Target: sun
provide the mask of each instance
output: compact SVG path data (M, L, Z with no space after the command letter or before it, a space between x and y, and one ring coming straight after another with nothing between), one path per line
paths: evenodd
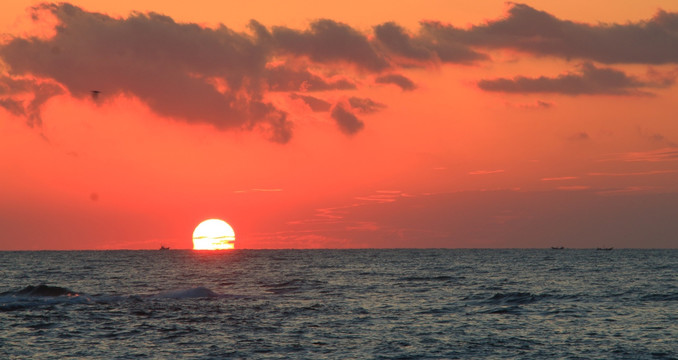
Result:
M229 224L222 220L218 219L209 219L200 223L195 229L193 233L193 250L223 250L234 249L235 239L235 234L233 229Z

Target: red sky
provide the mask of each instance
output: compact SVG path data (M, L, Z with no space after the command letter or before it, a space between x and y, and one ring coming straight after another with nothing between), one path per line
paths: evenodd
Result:
M509 247L590 247L675 248L678 244L678 87L678 4L674 1L638 1L631 4L608 1L534 1L513 4L489 0L470 2L361 2L262 1L227 3L219 8L209 2L123 1L76 1L61 4L15 1L0 8L0 170L0 249L121 249L190 248L192 230L204 218L224 218L236 231L236 248Z

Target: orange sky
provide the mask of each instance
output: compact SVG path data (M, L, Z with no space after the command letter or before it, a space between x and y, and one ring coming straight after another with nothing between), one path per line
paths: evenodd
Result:
M12 2L0 11L0 161L0 249L119 249L190 248L193 229L203 219L222 218L236 229L236 248L495 247L675 247L678 243L678 130L675 80L678 69L678 5L673 1L634 2L534 1L514 5L488 0L477 2L344 2L332 4L307 1L230 3L218 8L209 2L171 3L156 1L75 1L68 5L43 5L34 22L26 9L39 2ZM95 99L89 91L102 91Z

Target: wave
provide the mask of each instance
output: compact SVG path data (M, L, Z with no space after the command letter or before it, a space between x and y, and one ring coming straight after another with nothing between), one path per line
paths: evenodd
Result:
M320 288L325 284L324 282L315 280L299 279L293 279L282 283L268 284L261 285L269 292L276 294L283 294L296 292L300 291L309 290Z
M159 299L183 299L241 297L240 295L219 294L205 287L199 287L161 292L157 294L143 295L125 295L121 296L111 295L90 295L63 287L41 284L36 286L30 285L20 289L16 290L7 291L0 293L0 312L15 311L49 307L58 304L110 304L128 301L139 301Z
M671 293L667 294L650 294L642 296L640 299L646 301L677 301L678 299L678 293Z
M35 286L27 286L22 289L15 291L11 291L0 293L0 296L17 296L40 297L47 297L70 296L79 296L78 292L75 292L66 288L55 286L50 286L43 284Z
M155 299L159 298L164 299L180 299L203 298L213 298L220 297L220 295L207 288L203 287L197 287L193 288L176 290L164 292L154 295L148 297Z
M417 276L413 276L403 277L398 280L407 281L421 282L428 281L440 281L444 282L453 281L463 280L466 278L463 276L453 276L442 275L438 276L424 277Z
M526 304L535 302L550 296L548 295L536 295L531 293L523 292L511 292L507 293L497 293L491 297L487 299L487 302L497 304Z
M0 293L0 312L13 311L28 309L47 307L57 304L66 303L79 304L90 303L94 300L90 297L63 287L41 284L36 286L27 286L22 289Z

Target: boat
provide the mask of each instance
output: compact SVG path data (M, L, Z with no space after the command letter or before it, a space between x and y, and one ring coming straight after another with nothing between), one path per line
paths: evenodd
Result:
M170 247L166 247L161 245L160 249L158 250L170 250Z
M564 246L556 247L552 246L551 249L556 250L561 250L565 249Z
M613 250L613 247L608 247L604 248L598 247L596 250L608 251Z

